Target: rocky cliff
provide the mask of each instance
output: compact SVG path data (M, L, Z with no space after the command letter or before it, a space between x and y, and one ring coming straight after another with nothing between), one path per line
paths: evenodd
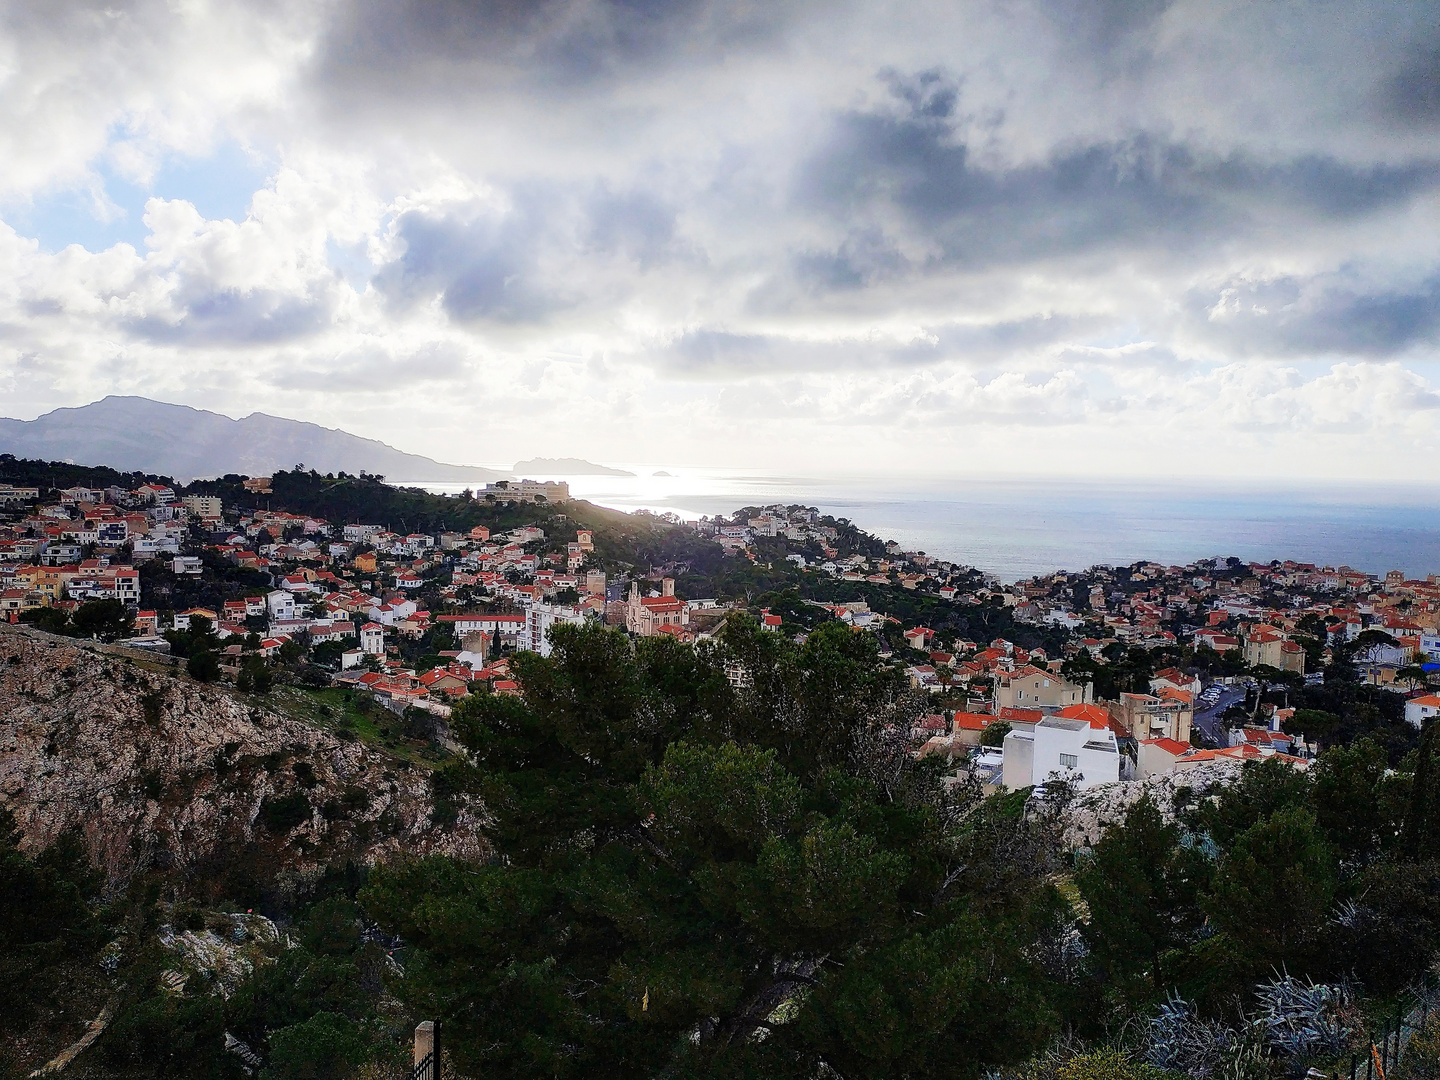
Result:
M1123 781L1096 787L1080 793L1066 807L1064 815L1064 844L1069 849L1092 847L1097 844L1109 826L1123 822L1132 806L1143 797L1149 797L1165 821L1175 821L1180 804L1193 805L1199 800L1217 797L1221 789L1238 783L1243 770L1243 762L1222 757L1187 770L1153 776L1143 780Z
M484 853L473 808L466 806L443 828L431 820L433 801L427 771L278 714L256 701L98 651L89 645L0 625L0 806L13 812L29 847L43 846L65 831L78 827L96 864L115 882L143 869L175 870L198 879L239 872L268 877L313 874L326 864L349 859L364 863L396 853L444 852L474 856Z

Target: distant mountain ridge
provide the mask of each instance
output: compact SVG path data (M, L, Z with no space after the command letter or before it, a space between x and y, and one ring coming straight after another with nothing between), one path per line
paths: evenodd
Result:
M532 473L552 475L583 475L636 476L633 472L597 464L581 459L571 457L557 458L538 457L516 463L513 468L516 475L528 472Z
M132 396L110 396L86 406L56 409L31 421L0 418L0 453L166 475L182 482L228 474L266 475L301 464L323 473L343 471L381 474L390 482L485 482L506 477L506 473L483 468L442 463L336 429L256 412L238 420L214 412Z

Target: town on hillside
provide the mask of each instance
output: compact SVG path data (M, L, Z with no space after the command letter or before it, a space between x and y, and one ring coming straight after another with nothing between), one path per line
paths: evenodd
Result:
M639 638L665 634L688 644L723 635L732 618L753 617L763 629L801 641L819 624L834 621L873 638L879 654L902 669L925 706L907 734L916 756L941 755L955 774L1011 791L1061 781L1080 789L1189 769L1219 758L1276 758L1303 770L1339 733L1327 727L1326 678L1341 672L1370 696L1375 735L1417 730L1440 710L1440 573L1421 580L1292 562L1246 563L1234 558L1063 571L1014 583L883 540L807 506L773 505L695 521L644 513L621 515L570 498L566 484L511 480L452 497L394 491L378 478L290 473L179 485L166 479L0 458L0 618L44 631L97 639L185 666L192 676L260 694L279 684L342 693L398 720L395 728L431 745L451 745L446 721L455 702L474 694L519 694L509 659L520 650L548 655L556 625L607 625Z

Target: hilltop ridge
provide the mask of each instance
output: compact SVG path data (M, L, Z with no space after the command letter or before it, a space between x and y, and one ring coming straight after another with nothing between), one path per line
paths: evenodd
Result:
M167 475L185 481L234 473L265 475L300 464L324 472L371 472L396 482L486 482L505 477L505 473L478 467L443 463L337 429L256 412L239 420L206 410L139 397L113 395L81 407L57 409L29 421L0 417L0 453Z

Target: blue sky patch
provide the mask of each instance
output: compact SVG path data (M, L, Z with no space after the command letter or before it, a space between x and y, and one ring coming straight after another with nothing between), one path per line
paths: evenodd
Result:
M152 197L189 200L206 219L244 220L253 193L263 187L274 164L251 155L234 142L226 142L206 157L172 156L161 165L148 185L137 185L115 174L105 163L97 163L93 175L112 205L108 218L101 200L87 187L78 186L45 194L27 203L4 207L0 215L18 234L37 239L45 252L56 252L74 243L96 253L123 242L143 252L147 229L143 220L145 202Z

